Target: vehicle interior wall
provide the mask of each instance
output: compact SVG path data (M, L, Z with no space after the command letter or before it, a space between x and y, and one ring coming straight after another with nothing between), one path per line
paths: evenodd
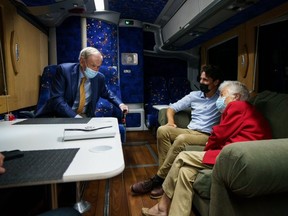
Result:
M131 114L125 118L127 127L134 127L136 124L139 129L141 122L141 118L139 118L140 113L134 114L133 108L136 108L144 114L143 106L144 102L144 95L143 88L144 84L143 77L143 32L142 28L136 27L122 27L107 21L88 17L86 18L77 16L73 17L70 17L64 21L61 25L57 27L57 34L56 39L57 43L57 63L72 62L78 62L79 52L82 48L83 40L85 46L91 46L96 48L103 54L104 58L101 68L111 69L116 70L118 77L112 77L118 80L106 81L108 82L119 83L122 101L130 106ZM100 99L98 105L102 104L104 99ZM81 19L85 19L84 25ZM131 59L135 56L135 59Z
M184 83L181 81L188 80L187 75L187 67L188 69L187 61L171 57L171 58L144 56L144 82L147 83L152 80L156 78L162 78L165 83L169 84L168 88L170 100L166 102L174 102L181 98L177 97L178 98L172 97L174 91L179 91L179 95L182 88L184 93L189 93L191 90L190 82ZM173 81L174 80L180 80L175 83L175 86L171 86ZM148 86L146 86L145 96L147 96L148 90L149 92Z
M4 64L7 76L8 97L0 96L1 105L0 110L2 113L7 111L6 99L8 98L10 110L19 109L35 105L38 97L39 79L43 69L48 63L48 55L50 51L48 47L48 39L47 32L42 31L24 17L18 14L16 8L7 1L3 1L0 3L2 10L1 15L3 26L3 35L1 39L4 51ZM221 55L217 54L212 54L217 46L221 48L220 44L225 43L233 38L237 38L237 50L226 51L230 53L233 52L233 57L237 52L237 79L245 83L252 92L261 90L270 87L263 84L275 68L266 72L264 64L260 63L260 58L264 58L261 54L268 51L258 46L267 42L261 42L261 30L265 24L286 14L288 10L288 3L284 3L268 12L269 7L257 10L260 15L241 24L223 33L219 34L219 29L211 29L210 38L202 36L203 42L195 41L188 45L194 49L197 42L201 50L201 56L199 65L198 63L198 54L190 56L182 61L187 61L187 75L193 90L195 85L195 73L198 72L201 65L209 63L217 64L220 60L212 57ZM106 53L107 59L106 65L116 66L120 73L121 54L119 51L118 25L116 24L90 18L87 18L87 45L102 47ZM65 20L61 25L57 27L57 63L72 61L78 61L79 50L82 48L81 29L81 16L72 16ZM281 69L276 68L280 72L281 81L286 79L286 66L283 59L274 64L282 64ZM166 58L171 54L172 57L183 57L184 50L176 51L174 55L168 49L165 59L169 62L174 58ZM235 79L235 64L233 64L233 68L223 69L229 71L232 75L228 79ZM146 56L144 55L143 66L143 78L146 79L147 68L145 62ZM12 33L19 42L10 47L10 40ZM10 58L11 54L16 59L16 50L20 54L20 58L13 65L13 58ZM163 58L163 50L158 56L154 55L155 62ZM278 58L285 59L285 51L277 53ZM226 57L223 57L220 64L226 66L225 61ZM153 50L155 44L150 44L148 49ZM273 85L279 88L278 79ZM247 20L250 14L243 14ZM270 2L265 0L266 4L274 5ZM4 90L3 81L0 89ZM145 52L146 46L144 41L144 54ZM280 85L286 86L286 81ZM277 47L286 47L278 44ZM265 14L261 14L261 11L265 11ZM226 31L223 27L221 32ZM226 62L231 62L227 58ZM16 69L18 64L20 69ZM127 92L127 98L130 98ZM97 39L96 35L100 35ZM110 50L109 54L106 50ZM269 61L264 60L265 63Z
M39 77L41 74L44 66L48 64L48 36L46 32L41 30L25 18L18 13L14 5L11 4L10 1L1 1L0 4L1 15L0 20L3 30L1 33L1 42L3 55L1 59L2 71L1 77L6 76L7 95L1 91L0 102L0 113L4 113L22 108L34 106L38 99L39 81ZM1 82L1 90L5 89L4 82Z
M91 46L96 48L104 55L104 60L101 66L117 68L119 74L122 99L124 103L143 103L143 40L141 39L142 29L140 28L120 28L115 24L92 18L86 18L86 32L87 38L84 38L84 41L87 41L87 46ZM61 24L61 25L57 27L57 63L72 62L78 62L79 52L81 49L81 42L83 39L81 33L80 17L70 17ZM121 53L137 53L138 60L137 64L130 64L123 65L121 62Z
M57 64L68 62L78 62L79 53L82 48L82 43L83 39L86 43L86 46L91 46L96 48L102 53L104 57L103 66L112 67L118 67L118 29L116 24L110 23L92 18L86 18L85 34L86 38L82 38L81 17L77 16L71 16L64 21L61 25L57 26L56 30L57 52Z
M199 66L199 62L198 58L191 58L191 55L185 52L171 52L163 50L159 54L156 50L159 42L159 37L157 28L145 25L143 28L144 32L143 31L144 39L143 43L144 51L144 83L146 83L144 91L145 103L146 107L152 104L166 104L173 103L187 94L193 89L193 71L194 73L193 67L197 69L196 73L198 73ZM156 98L157 91L159 92L161 91L164 95L158 97L158 101Z
M270 52L263 43L263 46L262 50L261 47L258 51L259 42L258 37L258 31L260 26L266 23L274 22L272 20L278 19L283 16L287 14L288 10L288 3L285 3L240 25L206 42L201 45L201 64L209 63L208 54L208 50L212 47L214 47L232 38L236 37L238 38L237 59L237 80L238 80L246 84L249 89L252 93L257 93L261 89L258 89L259 82L264 83L264 79L258 79L264 71L260 70L259 61L259 57L262 53L266 53L271 58L275 57L277 58L281 57L283 62L285 58L283 60L283 55L278 55L278 57ZM273 44L276 43L274 40L279 40L279 36L278 38L273 40L269 39L269 43ZM285 71L285 67L283 67L282 71ZM268 88L266 84L264 88ZM259 54L259 50L262 52ZM261 67L263 68L263 64Z
M56 27L56 48L57 60L57 64L59 64L67 62L78 62L79 52L82 49L81 44L81 21L79 16L71 16L64 20L64 22L60 25Z
M141 26L128 26L128 27L120 25L119 28L119 58L120 78L121 92L123 101L128 104L139 104L135 106L138 108L143 108L144 98L144 84L143 75L144 77L143 68L144 64L143 59L143 30Z
M143 29L138 27L118 27L114 24L101 20L86 18L87 22L86 28L87 36L87 46L92 46L97 48L103 53L104 57L103 65L110 67L116 67L119 71L121 91L122 99L124 103L131 104L134 109L135 104L140 106L138 108L143 108L143 105L151 102L148 96L151 92L151 88L144 88L144 82L148 87L149 79L160 76L164 78L167 85L166 91L170 95L164 103L167 104L174 102L178 99L191 91L190 84L187 79L187 60L178 59L174 56L173 58L164 58L144 56L143 60L143 46L148 41L143 39ZM58 63L69 62L77 62L81 43L81 22L79 17L70 17L57 27L57 59ZM137 54L137 62L125 63L123 54ZM154 87L153 91L157 91L159 85ZM167 87L169 83L170 88Z

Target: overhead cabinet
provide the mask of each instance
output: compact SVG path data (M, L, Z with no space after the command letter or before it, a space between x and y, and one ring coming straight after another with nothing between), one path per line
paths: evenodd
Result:
M231 0L186 0L183 4L179 9L169 21L162 29L163 48L172 48L169 46L179 47L183 46L188 42L201 35L217 25L231 17L240 11L250 6L259 0L245 0L241 1Z

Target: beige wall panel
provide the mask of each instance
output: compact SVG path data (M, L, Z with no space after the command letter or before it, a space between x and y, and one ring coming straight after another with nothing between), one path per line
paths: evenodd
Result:
M43 43L42 38L43 34L39 30L29 23L24 19L19 16L15 20L15 28L18 33L20 47L19 48L19 62L18 73L15 77L15 84L16 82L15 90L18 97L18 102L19 107L25 107L30 106L36 104L38 99L39 83L39 77L43 69L44 62L43 62L43 56L48 60L48 51L46 48L46 54L41 48L44 44L47 49L47 37L46 39L46 43ZM48 61L47 60L44 65L48 65Z
M7 113L6 100L9 104L9 110L11 111L36 105L38 99L39 85L39 77L42 73L43 68L48 64L48 36L34 26L21 16L17 14L15 7L9 3L9 1L0 2L0 7L3 7L3 20L5 20L4 24L4 45L5 59L8 93L8 101L5 96L0 96L0 113ZM19 49L19 59L16 59L15 49L16 43ZM12 41L12 34L14 39ZM12 44L12 51L10 47Z
M10 55L10 35L14 28L14 19L16 12L15 8L8 2L10 1L1 1L0 5L2 12L3 17L2 18L4 31L3 33L4 47L3 45L4 51L4 58L6 74L7 86L7 88L9 96L0 96L0 113L6 113L9 108L12 109L17 107L17 100L14 87L15 86L14 81L14 77L12 73L12 65ZM8 102L9 106L6 106Z

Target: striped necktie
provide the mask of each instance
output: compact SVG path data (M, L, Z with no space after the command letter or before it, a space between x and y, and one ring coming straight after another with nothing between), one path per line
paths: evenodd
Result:
M79 90L80 88L80 92L79 105L77 110L77 114L79 114L83 112L83 110L85 103L85 89L84 85L87 78L86 77L82 77L80 86Z

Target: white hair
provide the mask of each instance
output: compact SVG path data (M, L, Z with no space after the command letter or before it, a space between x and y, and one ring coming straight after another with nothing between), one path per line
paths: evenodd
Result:
M247 101L249 98L249 91L246 86L242 83L238 81L225 81L221 83L219 87L219 91L221 92L225 87L229 94L229 95L233 95L238 94L240 95L240 100L245 101ZM226 88L227 87L229 88Z
M87 48L83 48L80 52L78 60L80 60L81 56L82 57L85 59L86 59L91 55L100 54L103 61L103 57L101 53L96 48L92 47L85 47Z

